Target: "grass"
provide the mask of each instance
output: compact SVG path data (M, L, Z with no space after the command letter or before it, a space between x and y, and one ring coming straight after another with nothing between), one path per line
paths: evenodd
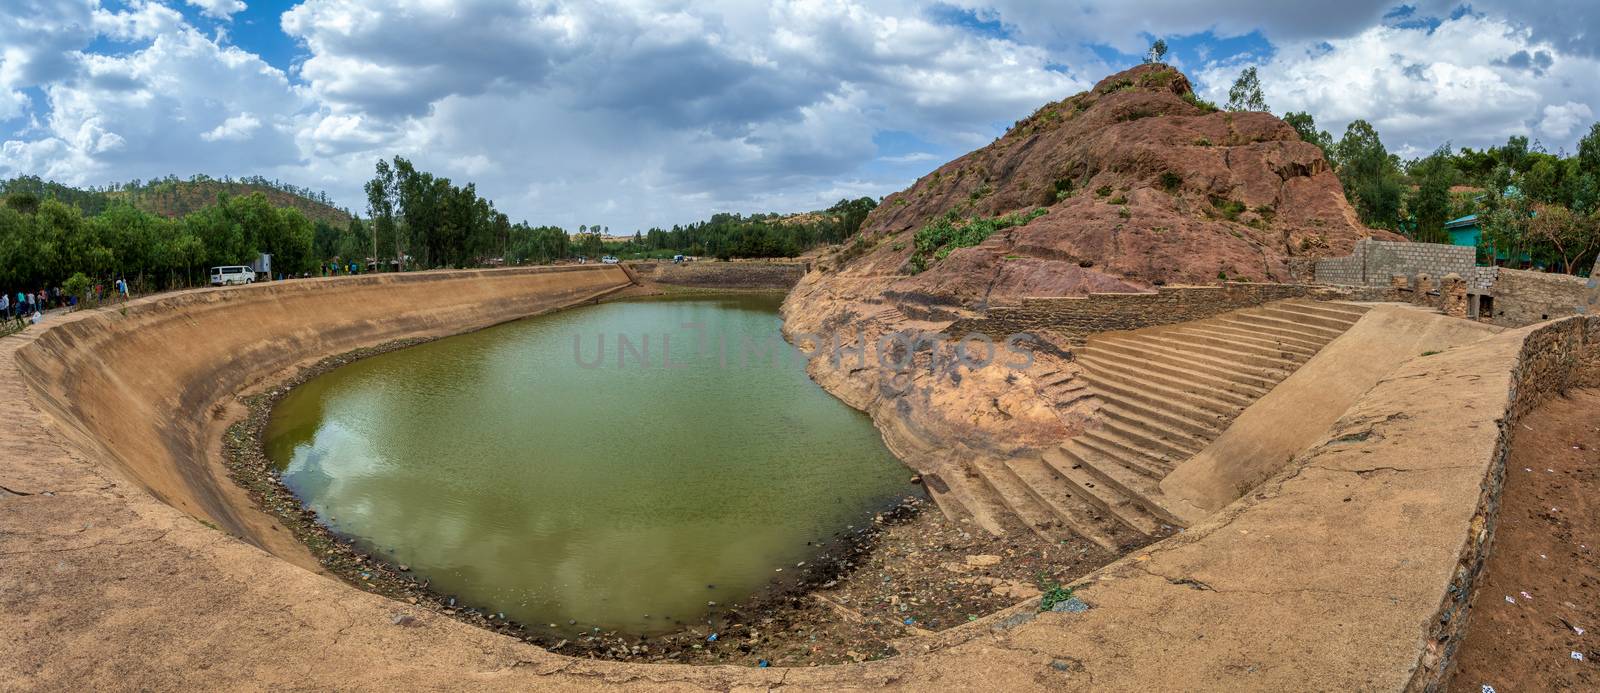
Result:
M1056 604L1066 602L1073 598L1073 590L1054 582L1040 584L1042 593L1039 612L1052 611Z
M1246 210L1246 206L1241 202L1217 196L1213 196L1210 200L1213 207L1220 216L1230 221L1237 221L1242 213Z
M1037 208L1029 212L1017 212L997 217L986 218L972 217L963 221L954 209L916 232L914 239L916 249L906 268L913 274L923 272L930 263L945 259L953 250L977 245L997 231L1023 225L1047 213L1046 208Z
M1113 205L1126 205L1128 201L1125 195L1120 194L1115 197L1111 198L1108 202Z
M1184 94L1183 99L1187 102L1199 108L1206 113L1212 113L1220 110L1215 104L1200 98L1192 92Z

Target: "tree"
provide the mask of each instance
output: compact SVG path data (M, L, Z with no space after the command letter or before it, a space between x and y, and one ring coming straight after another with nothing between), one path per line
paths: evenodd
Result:
M1402 191L1397 163L1394 157L1388 153L1375 129L1365 120L1356 120L1351 123L1334 149L1339 176L1344 186L1346 195L1354 205L1362 223L1380 228L1395 229L1398 223Z
M1325 157L1332 161L1333 139L1327 131L1317 129L1313 116L1306 112L1289 112L1283 118L1285 122L1295 129L1303 141L1316 145L1322 150Z
M1230 89L1229 94L1229 99L1225 107L1230 112L1249 111L1266 112L1270 110L1265 101L1260 85L1256 67L1252 66L1243 70Z
M1168 52L1168 47L1166 43L1163 39L1158 39L1152 43L1144 58L1144 63L1148 64L1155 63L1162 63Z
M1586 218L1575 214L1564 206L1545 204L1536 204L1524 227L1529 245L1536 251L1560 262L1563 271L1571 275L1580 265L1580 260L1587 259L1600 244L1600 229L1596 229L1597 219L1592 216Z
M1419 185L1407 200L1407 210L1412 219L1414 241L1442 243L1448 240L1443 226L1451 217L1451 205L1449 190L1455 183L1456 172L1452 162L1449 143L1438 148L1433 154L1409 167L1413 178L1420 178Z

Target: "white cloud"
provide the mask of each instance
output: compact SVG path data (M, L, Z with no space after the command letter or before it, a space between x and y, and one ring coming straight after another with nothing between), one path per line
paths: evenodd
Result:
M241 0L186 0L189 5L199 8L202 14L209 17L230 22L234 14L244 11L247 7L246 3Z
M185 24L182 15L169 7L156 2L134 0L126 11L116 12L101 8L93 11L92 23L95 30L110 38L121 41L139 41L150 40L160 35L176 31Z
M1592 75L1600 73L1600 64L1590 58L1568 55L1533 38L1531 30L1497 18L1467 15L1440 23L1436 28L1375 26L1348 38L1322 42L1281 44L1272 59L1256 61L1266 99L1275 112L1308 111L1337 138L1350 121L1363 118L1375 126L1391 150L1408 157L1420 155L1449 140L1453 145L1478 147L1503 143L1509 135L1533 135L1533 125L1548 120L1551 126L1540 129L1553 139L1544 143L1551 150L1574 143L1571 132L1581 114L1591 113L1589 103L1600 105L1600 95L1592 87ZM1220 103L1244 63L1213 63L1197 72L1205 96Z
M201 135L201 139L209 142L224 141L243 141L252 136L261 127L261 122L253 115L246 113L241 113L235 116L228 118L215 128Z
M1559 141L1567 141L1581 126L1585 126L1594 121L1594 112L1588 105L1571 101L1558 105L1552 104L1544 107L1539 129L1548 136Z
M1175 56L1213 99L1221 96L1245 59L1259 66L1269 102L1277 111L1308 110L1337 135L1351 118L1367 118L1396 152L1421 153L1448 139L1459 145L1497 144L1513 133L1542 137L1549 148L1567 147L1597 110L1594 2L1561 0L1532 9L1501 0L1474 1L1475 11L1432 28L1420 19L1454 10L1454 0L1417 0L1412 14L1387 16L1395 0L1313 4L1244 0L1184 4L1157 0L955 0L933 5L917 0L591 0L304 0L281 14L280 27L302 50L283 71L232 44L223 26L210 39L185 22L174 0L4 0L0 8L0 128L0 176L29 172L79 184L196 173L271 176L327 191L357 207L374 160L399 154L458 182L473 181L507 213L538 223L605 223L618 230L691 221L716 211L795 211L902 188L909 176L992 140L1007 124L1124 66L1107 64L1099 45L1139 54L1152 34L1261 35L1242 42L1259 50L1241 60L1220 43ZM186 0L206 16L226 22L246 8L239 0Z

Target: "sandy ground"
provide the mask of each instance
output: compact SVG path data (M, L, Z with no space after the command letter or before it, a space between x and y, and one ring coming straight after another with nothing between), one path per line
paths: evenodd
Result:
M1549 401L1524 419L1508 457L1499 522L1491 554L1473 600L1466 635L1449 691L1484 692L1486 685L1501 693L1512 691L1600 690L1600 533L1600 389L1586 389Z

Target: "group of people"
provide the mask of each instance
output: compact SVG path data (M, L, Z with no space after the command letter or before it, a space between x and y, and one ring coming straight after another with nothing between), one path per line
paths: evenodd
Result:
M78 297L70 295L60 287L51 287L32 292L8 292L0 293L0 321L24 323L29 322L37 323L43 319L45 311L56 308L63 308L77 305ZM126 300L130 294L129 286L126 280L120 278L113 281L110 288L113 296ZM91 297L102 302L107 298L106 286L97 283L91 290Z
M60 289L56 287L32 292L0 293L0 318L9 321L38 321L46 309L67 305L71 302Z

